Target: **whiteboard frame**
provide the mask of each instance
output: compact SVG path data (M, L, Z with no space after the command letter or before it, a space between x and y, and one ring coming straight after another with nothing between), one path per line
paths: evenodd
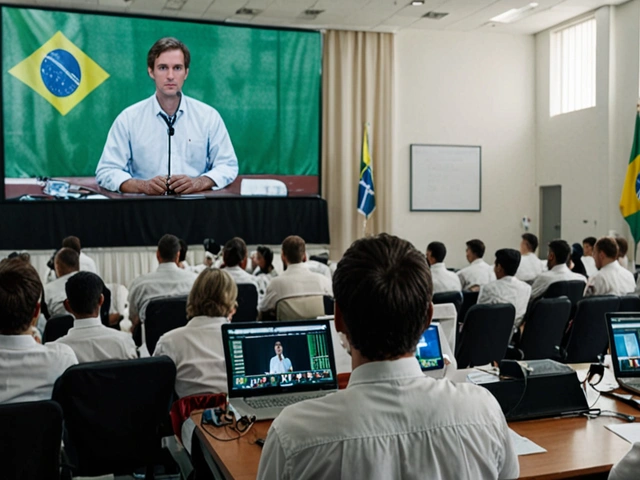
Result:
M482 196L482 147L478 145L454 145L432 144L410 144L410 212L421 212L425 211L436 212L480 212L482 206L481 202ZM455 208L449 209L414 208L415 200L414 202L413 187L414 166L413 149L415 147L433 147L444 148L448 147L455 148L465 148L471 151L477 151L479 193L478 197L477 208L473 209L459 209Z

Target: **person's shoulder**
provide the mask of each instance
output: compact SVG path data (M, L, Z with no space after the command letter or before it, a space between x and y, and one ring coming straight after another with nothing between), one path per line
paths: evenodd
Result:
M187 104L189 108L193 108L198 114L210 116L214 118L221 118L221 116L215 108L208 104L190 96L183 95L183 99Z
M147 107L152 103L153 96L149 96L123 109L116 119L116 121L121 120L129 119L135 117L144 112Z
M68 362L77 363L77 359L75 353L71 347L63 342L58 341L54 342L47 342L44 346L51 354L62 361L66 360Z

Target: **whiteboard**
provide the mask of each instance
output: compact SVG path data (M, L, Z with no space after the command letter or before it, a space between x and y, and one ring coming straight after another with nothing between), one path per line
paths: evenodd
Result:
M426 145L412 144L410 156L410 211L481 211L481 146Z

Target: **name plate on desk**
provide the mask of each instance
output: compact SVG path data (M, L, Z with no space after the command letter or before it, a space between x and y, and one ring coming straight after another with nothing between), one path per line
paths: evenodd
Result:
M273 179L243 179L241 183L241 190L240 194L243 196L282 196L286 197L288 193L286 185L282 181Z

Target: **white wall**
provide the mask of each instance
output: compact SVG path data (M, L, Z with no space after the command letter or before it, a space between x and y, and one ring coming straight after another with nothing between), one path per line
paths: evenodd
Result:
M537 228L537 200L534 181L535 177L535 52L534 37L495 34L405 30L396 35L395 119L396 131L393 163L392 232L411 241L423 252L430 241L443 241L449 250L445 262L450 267L466 266L465 242L472 238L481 238L487 246L486 260L493 264L495 249L506 247L518 248L522 232L521 219L525 214L532 218L534 232ZM464 212L409 212L409 147L411 143L433 144L482 145L482 211L478 213Z

